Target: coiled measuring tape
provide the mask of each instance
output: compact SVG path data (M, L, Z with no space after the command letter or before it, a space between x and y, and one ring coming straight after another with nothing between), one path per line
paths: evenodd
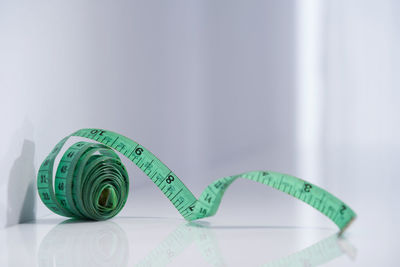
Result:
M339 228L343 232L356 217L355 212L343 202L323 189L306 181L293 176L271 171L254 171L226 177L217 180L206 187L198 200L176 175L152 153L140 144L122 135L113 132L100 129L81 129L61 140L43 162L38 170L37 185L39 194L42 201L48 208L57 214L62 216L98 220L106 220L118 214L125 204L128 196L129 180L127 172L120 159L113 149L121 153L139 167L154 183L172 203L178 211L186 220L191 221L215 215L226 189L238 178L244 178L264 184L286 193L312 206L333 221ZM56 157L67 140L70 136L84 137L100 143L78 142L67 149L61 159L56 171L55 178L53 184L53 166Z

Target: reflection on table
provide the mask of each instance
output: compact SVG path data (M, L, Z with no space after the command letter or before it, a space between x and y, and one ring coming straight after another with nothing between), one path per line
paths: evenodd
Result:
M117 223L109 221L103 222L82 222L74 220L67 220L53 228L44 238L41 242L38 255L39 267L74 266L74 267L107 266L124 267L128 265L129 249L128 237L124 231ZM218 241L211 227L203 224L195 223L183 223L173 231L156 247L145 257L134 266L164 266L169 264L174 258L178 257L186 248L195 243L202 256L210 266L226 266L218 245ZM337 234L334 234L302 250L287 256L262 265L270 267L275 266L320 266L346 253L350 258L355 258L355 249L351 244Z

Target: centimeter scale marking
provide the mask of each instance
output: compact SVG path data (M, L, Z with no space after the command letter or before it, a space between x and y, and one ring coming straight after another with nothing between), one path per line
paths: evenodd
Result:
M254 171L221 178L207 186L198 200L176 175L151 152L136 142L122 135L113 132L100 129L82 129L61 140L43 162L38 173L37 184L40 197L45 205L54 212L62 216L88 218L98 220L108 219L116 215L125 204L128 192L128 177L126 171L119 158L111 148L123 154L143 171L172 203L186 220L190 221L215 215L225 191L237 178L244 178L261 183L286 193L310 205L325 215L337 225L342 233L356 216L353 210L337 198L323 189L302 179L282 173L267 171ZM77 136L87 138L101 143L78 142L67 149L57 167L53 189L53 167L56 156L70 136Z

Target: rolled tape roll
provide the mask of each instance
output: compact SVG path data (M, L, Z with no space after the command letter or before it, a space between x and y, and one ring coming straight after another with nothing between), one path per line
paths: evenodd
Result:
M191 221L211 216L216 213L226 189L238 178L244 178L264 184L286 193L310 205L325 215L338 226L342 233L356 217L355 212L346 204L325 190L304 180L285 174L269 171L253 171L221 178L208 185L197 200L191 192L173 172L146 148L134 141L122 135L106 130L89 128L79 130L61 140L43 162L38 170L37 185L39 194L42 201L50 210L62 216L98 220L106 220L118 214L125 204L128 196L129 182L128 174L119 157L113 149L123 154L145 173L171 202L182 216L187 220ZM57 168L53 183L53 165L56 157L67 140L70 136L84 137L100 143L78 142L69 147L63 155Z

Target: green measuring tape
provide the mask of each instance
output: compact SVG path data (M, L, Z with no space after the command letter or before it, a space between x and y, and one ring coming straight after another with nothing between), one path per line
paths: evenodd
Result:
M356 217L355 212L340 200L323 189L296 177L280 173L267 171L254 171L226 177L217 180L205 188L198 200L176 175L164 164L146 148L126 137L116 133L100 129L81 129L61 140L43 162L38 170L37 185L39 194L42 201L50 210L62 216L98 220L106 220L118 214L125 204L128 196L129 182L128 174L119 157L111 148L121 153L138 166L156 185L172 203L179 212L186 220L190 221L211 216L216 213L224 193L228 186L238 178L246 178L275 188L305 202L318 210L336 224L342 233ZM66 150L59 163L53 184L53 166L56 157L67 140L71 136L85 137L100 143L77 142Z

